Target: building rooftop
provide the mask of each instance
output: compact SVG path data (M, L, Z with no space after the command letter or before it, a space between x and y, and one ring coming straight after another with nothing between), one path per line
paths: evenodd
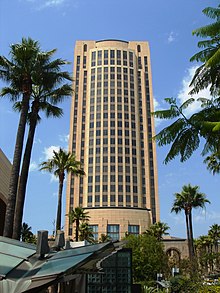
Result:
M103 243L68 249L66 250L58 251L52 250L41 259L37 254L35 245L28 244L15 240L4 237L0 237L0 292L9 293L13 293L32 292L32 290L37 290L37 292L51 285L62 281L64 278L69 277L80 272L93 272L98 271L97 263L107 256L111 254L114 249L114 246L112 242Z

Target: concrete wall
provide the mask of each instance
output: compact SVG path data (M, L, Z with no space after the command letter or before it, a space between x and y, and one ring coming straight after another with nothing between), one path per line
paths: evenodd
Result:
M4 220L6 208L8 191L10 177L11 169L11 164L1 149L0 150L0 235L3 235Z

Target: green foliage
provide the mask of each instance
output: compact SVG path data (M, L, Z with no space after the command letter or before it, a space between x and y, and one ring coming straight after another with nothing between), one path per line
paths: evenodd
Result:
M168 235L170 234L166 231L170 229L170 228L167 224L159 221L159 222L156 223L151 225L146 231L146 232L143 233L147 233L145 234L153 236L159 241L161 241L163 237L163 235Z
M213 96L218 96L220 93L220 33L219 35L220 27L220 5L216 8L210 7L204 8L203 12L206 16L215 20L215 22L205 26L197 29L193 31L193 35L207 39L198 42L198 47L203 49L201 51L192 56L191 61L195 61L204 63L197 69L190 86L194 86L190 93L197 93L201 90L208 87L210 84L210 91Z
M56 227L56 231L61 229L61 221L62 203L62 199L63 185L65 177L65 172L70 173L74 175L83 175L85 174L81 167L81 163L75 159L75 155L60 148L58 152L54 151L53 152L54 154L52 158L47 161L41 163L40 166L40 170L44 170L49 171L49 172L54 174L55 176L59 178L59 182L58 203L57 208ZM78 227L79 229L79 224Z
M185 215L186 222L187 236L188 241L189 253L190 260L192 260L194 254L193 235L192 213L192 209L195 208L204 208L206 203L211 203L206 199L206 195L203 193L199 192L199 186L191 186L189 183L188 185L184 185L181 192L179 193L175 193L175 197L173 205L171 209L171 212L180 213L178 212L184 211Z
M203 274L207 274L209 272L215 272L219 270L220 268L220 254L218 250L218 245L220 238L220 225L216 224L213 224L210 228L208 232L208 235L203 235L199 237L199 238L195 240L196 256L197 254L198 261L200 268L203 273Z
M132 259L133 277L135 282L143 282L156 280L157 273L166 273L167 267L167 257L164 251L162 243L158 241L155 237L146 234L142 234L137 237L133 235L129 235L126 239L126 247L132 248Z
M182 105L178 105L176 98L166 98L165 100L169 105L169 109L161 110L152 113L156 118L176 120L160 131L155 137L159 146L171 145L170 149L164 161L165 164L174 159L175 157L180 156L180 161L183 162L191 157L194 151L199 148L201 137L205 139L204 147L202 152L202 156L210 153L204 162L208 165L208 169L214 173L220 173L220 161L218 160L220 140L220 102L219 98L220 94L220 19L220 5L216 8L208 7L202 11L205 15L215 20L215 22L206 26L192 31L194 35L208 39L198 42L198 47L203 49L194 55L190 60L204 63L196 70L190 85L192 89L189 94L194 94L209 87L210 92L213 98L211 99L200 98L201 106L201 110L189 116L184 113L187 108L195 101L193 98L187 100Z
M69 217L70 223L73 223L77 221L89 221L90 216L89 215L88 216L89 212L85 212L85 209L81 207L77 207L71 211L67 216Z
M220 153L216 152L213 152L213 153L206 157L204 161L205 164L207 164L207 169L214 175L220 173Z
M150 287L143 285L143 287L142 292L145 293L160 293L167 292L165 289L163 290L152 287Z
M79 240L82 241L86 240L87 241L91 243L94 243L95 242L92 228L90 228L88 223L87 222L83 222L79 227Z
M208 285L203 285L198 291L198 293L220 293L220 285L210 285L212 286Z
M89 221L90 217L88 212L85 212L85 209L81 207L77 207L74 209L68 214L67 215L69 218L70 224L75 223L76 227L76 241L80 240L79 239L79 236L80 222L84 222L82 223Z
M171 288L172 292L179 293L188 293L197 292L199 287L201 286L201 283L196 281L193 279L185 276L179 275L176 276L171 278L170 279Z
M194 256L192 260L191 260L188 258L186 258L180 259L179 267L180 275L193 278L194 281L199 282L201 279L201 273L198 267L198 258Z
M105 234L101 234L99 240L100 243L105 243L111 241L111 237L109 235Z
M175 193L175 198L171 212L175 212L177 213L183 210L187 212L189 212L193 209L191 208L200 208L198 207L204 208L206 203L210 203L209 200L206 199L206 195L203 193L199 192L199 186L191 186L190 184L182 186L182 190L181 193Z
M32 229L28 224L24 222L22 225L21 230L21 241L23 242L36 244L37 240L35 235L32 233L31 229Z
M45 170L55 174L55 176L60 178L64 178L64 172L71 172L76 175L83 175L85 174L81 167L81 163L75 159L75 155L68 152L67 152L61 148L60 148L58 152L54 151L53 152L54 154L52 158L47 161L41 163L40 166L40 170Z

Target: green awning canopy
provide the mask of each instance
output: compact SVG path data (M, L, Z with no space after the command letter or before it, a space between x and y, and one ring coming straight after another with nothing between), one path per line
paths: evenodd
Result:
M59 252L51 251L42 261L36 254L36 246L34 245L25 244L25 243L0 236L0 292L9 293L36 292L34 289L45 288L51 284L59 282L64 277L72 274L76 274L80 272L86 272L97 271L96 264L103 258L112 253L114 246L111 242L78 247L60 251Z

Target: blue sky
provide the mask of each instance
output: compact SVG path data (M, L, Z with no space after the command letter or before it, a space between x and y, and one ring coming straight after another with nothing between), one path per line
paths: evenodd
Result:
M196 65L189 62L190 57L198 51L197 46L198 38L192 36L192 30L210 22L202 13L202 9L208 6L217 6L220 1L193 0L138 0L134 1L128 0L12 0L2 0L0 4L0 54L8 56L10 44L20 42L22 37L30 37L40 42L42 50L58 49L56 56L73 62L74 44L76 40L96 40L112 38L126 40L148 40L150 45L153 80L153 88L156 110L164 107L164 97L175 97L182 101L187 98L188 84L193 73ZM170 234L181 237L185 237L185 223L183 214L178 215L170 214L175 192L180 192L183 185L189 183L200 186L200 191L206 193L211 203L204 211L199 210L194 212L194 231L195 237L205 234L213 223L220 223L220 214L219 175L213 176L208 173L198 150L186 163L180 163L178 158L167 165L162 164L168 149L165 147L157 149L161 221L165 222L171 227ZM69 120L71 100L69 99L62 104L64 115L62 119L49 119L43 118L37 129L32 157L31 171L29 176L24 219L34 230L47 229L51 234L56 213L58 182L48 174L44 174L38 170L38 164L48 158L55 146L67 147L68 142ZM9 159L12 160L18 121L18 114L13 112L12 105L5 99L1 99L0 104L0 146ZM157 131L165 126L164 122L157 122ZM208 96L208 90L200 94L200 96ZM67 69L72 73L72 63ZM0 87L4 85L0 81Z

